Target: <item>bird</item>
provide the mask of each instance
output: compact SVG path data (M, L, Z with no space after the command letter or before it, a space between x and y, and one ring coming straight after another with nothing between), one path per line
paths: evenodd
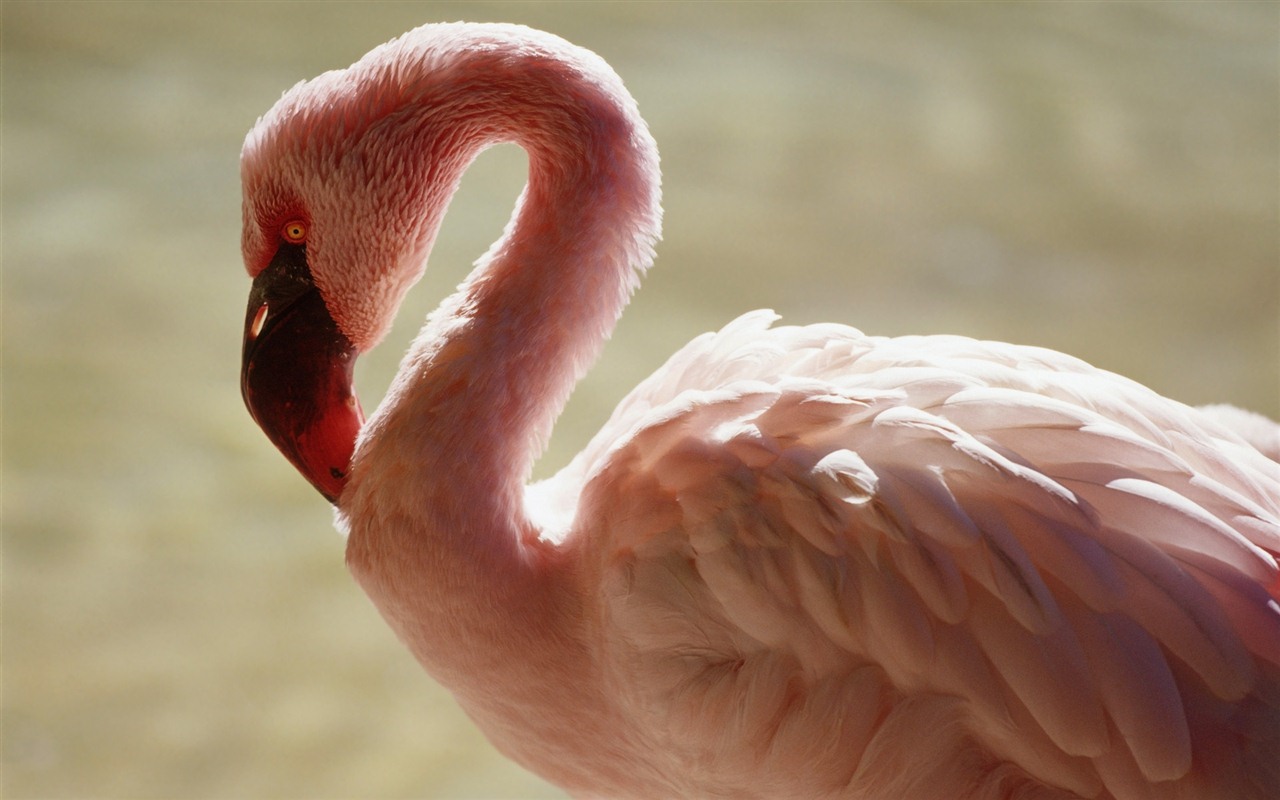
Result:
M1280 464L1258 449L1280 443L1280 426L1237 410L1196 409L1058 351L948 335L877 337L842 324L783 325L772 311L754 310L692 340L626 396L596 436L555 476L532 483L532 469L573 386L593 363L654 256L662 219L658 148L624 83L600 56L551 34L512 24L428 23L374 49L354 64L293 86L249 131L242 150L243 256L251 284L243 341L241 392L258 426L334 508L349 570L400 640L503 754L578 797L960 799L1000 798L1280 798ZM470 162L487 147L513 141L528 153L528 176L508 225L461 285L428 316L378 408L366 419L352 387L353 362L383 339L406 292L422 275L448 204Z

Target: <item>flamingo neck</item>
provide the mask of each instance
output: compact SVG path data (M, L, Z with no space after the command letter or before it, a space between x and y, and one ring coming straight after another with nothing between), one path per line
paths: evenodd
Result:
M408 109L400 149L382 156L418 166L405 172L429 180L429 186L406 186L402 196L419 199L420 227L410 253L428 251L449 196L472 158L490 144L513 140L529 155L529 180L507 229L455 294L434 311L409 351L383 404L365 426L339 513L349 521L348 561L361 584L425 666L465 699L467 687L510 662L511 649L523 640L532 653L549 645L548 628L571 625L551 607L564 607L563 591L547 587L559 555L542 541L524 509L525 482L573 386L599 353L651 257L660 215L656 148L621 81L595 56L565 45L559 53L524 47L499 58L483 53L484 71L454 64L452 74L467 90L434 89L435 103Z

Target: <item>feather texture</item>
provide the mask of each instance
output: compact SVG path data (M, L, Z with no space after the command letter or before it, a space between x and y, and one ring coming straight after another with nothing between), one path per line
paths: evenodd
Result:
M1276 582L1280 536L1277 499L1257 487L1280 485L1280 466L1192 410L1118 377L1049 351L950 337L874 338L845 327L769 328L773 315L757 311L691 343L629 396L592 446L576 528L594 536L606 599L600 626L614 690L637 707L680 709L663 745L675 758L693 758L709 722L730 738L771 743L751 759L796 760L813 745L787 738L785 731L864 725L843 735L866 745L837 781L808 787L801 795L835 794L858 784L884 786L877 737L892 738L897 715L937 715L907 761L892 759L917 777L880 796L968 797L925 765L965 759L1012 763L1005 788L1030 775L1054 775L1061 788L1086 796L1140 797L1155 782L1162 797L1265 797L1256 786L1213 785L1188 777L1215 765L1192 755L1209 740L1246 734L1227 713L1210 726L1183 701L1255 708L1268 720L1253 757L1280 743L1280 722L1259 664L1274 673L1280 609L1260 592ZM853 675L883 707L877 715L810 698ZM725 761L689 794L708 793L754 765ZM664 507L665 513L615 515L616 508ZM673 681L654 684L644 676L666 672Z

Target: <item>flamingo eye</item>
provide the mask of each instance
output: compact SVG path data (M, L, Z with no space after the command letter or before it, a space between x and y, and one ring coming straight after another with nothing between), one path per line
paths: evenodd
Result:
M302 244L306 239L308 231L306 223L301 220L292 220L284 224L281 231L282 238L287 242L293 244Z

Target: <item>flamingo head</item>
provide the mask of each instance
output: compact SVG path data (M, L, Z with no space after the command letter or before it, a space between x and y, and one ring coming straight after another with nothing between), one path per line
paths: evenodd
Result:
M362 67L363 62L347 70L328 73L291 89L249 132L242 152L243 218L242 249L247 270L253 281L245 320L241 380L242 394L252 416L270 439L319 492L336 505L345 485L363 417L352 381L355 356L372 348L388 330L404 293L421 273L439 215L405 214L406 207L431 207L430 198L418 197L429 176L389 155L405 151L394 138L405 133L393 125L378 125L396 105L395 93L368 83L385 79L385 74Z

